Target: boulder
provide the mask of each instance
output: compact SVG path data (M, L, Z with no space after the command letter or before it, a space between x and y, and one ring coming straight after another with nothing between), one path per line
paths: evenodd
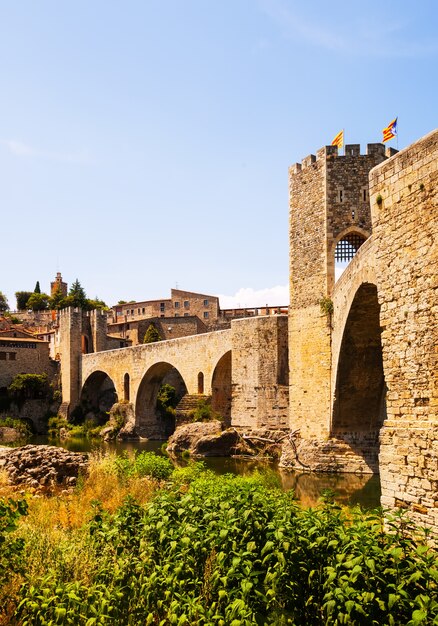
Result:
M1 449L0 460L0 467L6 470L10 482L15 485L23 485L37 489L44 487L47 491L59 486L71 487L75 486L79 473L86 473L88 464L88 454L71 452L59 447L44 445L27 445L17 448Z
M5 443L11 443L23 439L23 432L15 428L11 427L0 427L0 442Z
M236 453L238 445L240 441L240 437L237 431L233 427L219 433L205 435L192 444L189 452L195 456L230 456Z
M209 435L219 435L222 431L222 423L217 420L206 422L195 422L179 426L168 440L167 451L171 453L178 453L187 450L192 450L198 440Z

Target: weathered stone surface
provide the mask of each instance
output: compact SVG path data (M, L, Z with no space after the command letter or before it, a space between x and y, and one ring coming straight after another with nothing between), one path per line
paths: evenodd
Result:
M11 442L17 441L23 437L23 433L16 428L8 427L0 427L0 442L9 443L13 443Z
M238 444L239 444L240 436L234 428L230 428L226 430L215 434L206 435L194 442L190 449L190 453L194 456L231 456L236 452Z
M134 407L131 403L122 402L114 404L110 411L110 416L107 424L101 431L101 437L106 441L110 441L115 439L120 440L139 440L139 435L136 428ZM124 423L120 429L120 424L121 420Z
M62 448L44 445L28 445L17 448L0 448L0 466L7 472L10 482L15 485L24 485L34 488L42 487L49 489L58 486L75 486L79 473L86 473L88 462L88 454L70 452Z
M222 423L216 420L215 421L205 422L196 422L178 427L168 441L167 451L171 453L178 453L187 450L192 450L198 440L208 435L219 435L222 431Z
M376 445L373 454L360 454L357 449L350 445L346 441L335 438L330 438L324 441L289 437L282 442L282 451L279 463L279 467L301 471L308 471L334 473L358 473L370 474L378 472L378 463Z

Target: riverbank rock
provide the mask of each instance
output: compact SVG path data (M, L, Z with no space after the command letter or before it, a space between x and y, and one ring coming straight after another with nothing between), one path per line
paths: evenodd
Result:
M27 445L19 448L2 448L0 455L0 467L7 472L10 482L15 485L23 485L39 490L43 489L49 491L58 486L72 487L76 485L79 473L86 473L88 464L88 454L71 452L59 447L44 445Z
M171 453L179 453L187 450L191 451L199 440L204 437L211 435L219 435L222 431L222 423L217 420L206 422L195 422L179 426L168 440L167 451Z
M107 424L102 430L100 434L104 441L110 441L115 439L120 440L137 440L140 438L136 429L134 406L130 403L122 402L113 405L110 411L109 419Z
M12 443L21 439L23 439L23 432L15 428L9 427L0 427L0 443Z
M219 433L209 434L203 436L195 442L192 445L189 451L194 456L230 456L239 452L239 446L241 438L238 432L234 428L230 428Z
M327 473L353 473L364 474L378 473L378 464L377 453L365 455L366 449L362 450L362 454L357 446L355 447L349 442L334 437L326 440L309 440L298 438L288 437L282 444L282 452L279 463L280 468Z

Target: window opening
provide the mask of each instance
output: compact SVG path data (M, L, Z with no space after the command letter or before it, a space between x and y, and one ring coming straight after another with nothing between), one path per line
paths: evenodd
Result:
M356 233L348 234L342 239L337 243L335 251L335 262L350 261L354 257L358 250L365 240L362 236Z

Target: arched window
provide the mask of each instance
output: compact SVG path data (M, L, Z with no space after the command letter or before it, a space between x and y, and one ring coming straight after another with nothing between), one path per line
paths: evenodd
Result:
M125 373L124 378L124 399L125 401L129 401L130 399L130 377L128 373Z
M199 372L198 375L198 394L203 394L204 392L204 374L201 372Z
M365 239L363 236L355 232L346 234L341 240L338 241L335 250L335 263L341 263L350 262L362 244L364 243Z

